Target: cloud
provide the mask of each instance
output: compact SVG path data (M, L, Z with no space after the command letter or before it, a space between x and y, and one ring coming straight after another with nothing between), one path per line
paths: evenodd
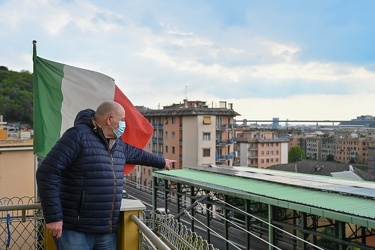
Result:
M373 114L373 109L371 105L364 105L363 96L362 94L341 95L334 94L328 95L310 95L302 95L284 98L271 98L273 99L255 98L229 99L226 101L234 103L234 110L243 115L236 118L241 119L263 119L272 120L272 118L276 118L294 120L309 120L313 119L326 120L348 120L353 119L360 115ZM375 98L375 94L373 93L365 98Z
M366 108L375 90L375 73L373 64L362 64L354 60L338 60L333 56L339 52L342 58L354 58L363 50L346 49L344 54L339 48L332 50L332 43L349 49L351 39L345 39L345 32L340 30L339 40L323 41L331 45L328 50L316 35L306 31L304 24L308 23L312 30L318 32L335 32L334 26L312 27L321 24L312 22L303 10L299 8L298 26L288 8L272 9L273 15L264 16L262 11L267 5L251 3L251 12L243 12L248 5L247 1L241 2L241 8L212 7L215 3L168 2L158 3L151 1L89 1L25 0L20 2L4 1L0 2L0 37L4 46L0 56L2 64L14 70L26 69L32 71L31 40L38 39L38 54L45 58L101 72L113 77L135 104L153 107L179 102L185 97L184 89L187 85L189 100L197 99L215 102L222 100L232 100L235 107L244 107L240 113L254 115L253 102L263 107L254 111L276 116L276 111L285 116L293 116L291 103L308 114L315 114L315 107L323 103L328 107L337 102L345 109L335 110L335 114L343 114L353 106ZM367 19L351 29L361 28L361 32L372 28ZM232 22L229 18L237 16L238 12L248 18ZM361 33L362 48L369 48L367 41ZM221 18L221 11L234 11ZM324 8L315 10L325 16ZM197 16L193 21L191 17L194 12ZM330 39L335 39L336 35L330 34ZM305 104L319 102L316 106ZM343 101L354 100L355 104ZM193 3L194 10L188 8Z

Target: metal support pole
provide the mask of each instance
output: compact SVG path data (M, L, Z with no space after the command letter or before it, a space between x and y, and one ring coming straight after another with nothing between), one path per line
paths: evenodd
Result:
M251 219L252 217L247 214L252 214L251 211L252 213L250 206L250 200L245 200L245 213L246 211L245 220L245 227L247 231L250 231L251 229ZM250 249L251 240L251 236L248 232L245 237L246 237L246 249Z
M338 237L342 243L343 242L346 238L345 229L345 223L341 222L342 221L337 221L337 228L338 226L337 234L338 232ZM339 250L343 250L347 249L348 246L343 243L342 244L338 244L338 248Z
M308 229L307 228L307 218L306 213L302 212L301 213L301 228L304 230ZM302 242L302 250L305 250L307 248L307 244L306 242ZM303 232L302 235L303 233L303 240L307 240L308 234Z
M272 250L273 248L272 244L273 245L275 245L275 243L274 230L272 226L273 220L273 206L269 204L268 207L268 221L269 225L268 226L269 250Z
M224 219L225 217L224 224L224 235L225 239L228 239L229 235L228 228L229 228L228 223L228 215L229 211L226 208L226 206L224 206ZM224 200L226 205L228 203L229 199L228 195L224 195ZM227 241L229 240L225 241L225 250L228 250L229 248L229 241Z
M177 213L179 214L181 211L181 197L182 199L181 190L181 183L177 183L176 192L177 190ZM178 219L179 221L179 218Z
M167 210L168 206L168 197L169 193L167 189L168 185L168 180L164 180L164 189L165 187L164 192L164 206Z
M207 206L206 215L206 221L207 231L206 229L207 235L207 241L210 245L211 241L211 236L210 238L211 234L210 223L211 215L209 211L210 211L211 207L212 207L210 203L207 203L206 206ZM209 194L205 194L208 195L207 200L211 200L209 199L210 195ZM205 191L208 192L210 191Z
M157 182L157 178L155 177L153 177L152 186L152 205L154 210L158 209L157 208L157 192L155 183Z
M194 186L190 186L190 204L195 204L196 200L194 197L195 197L194 188ZM195 221L193 218L191 221L191 228L194 233L195 230ZM194 208L191 212L191 214L194 218L194 212L195 214Z

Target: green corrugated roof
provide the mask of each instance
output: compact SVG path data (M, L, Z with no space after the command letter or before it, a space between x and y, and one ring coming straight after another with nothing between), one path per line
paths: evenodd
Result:
M216 192L251 200L259 201L263 203L270 204L305 212L360 225L372 228L375 228L375 200L373 199L321 191L266 181L219 173L202 171L193 169L181 169L183 170L163 171L155 172L154 175L159 178L166 179L176 182L184 183L215 191Z

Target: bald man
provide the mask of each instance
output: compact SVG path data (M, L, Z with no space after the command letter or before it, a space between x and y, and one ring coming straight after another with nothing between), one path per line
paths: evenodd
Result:
M126 128L125 115L125 110L118 102L108 101L99 105L96 111L89 109L83 110L78 113L73 127L67 130L54 146L41 163L36 174L39 194L47 229L54 237L57 249L62 250L72 250L76 249L83 250L116 250L116 232L120 211L125 163L149 166L169 170L174 160L165 159L125 143L120 139Z

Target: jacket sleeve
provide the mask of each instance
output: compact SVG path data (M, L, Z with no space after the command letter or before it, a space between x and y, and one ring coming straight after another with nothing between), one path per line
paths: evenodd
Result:
M44 216L47 223L61 221L63 217L60 198L60 185L61 175L72 163L76 158L80 150L79 137L75 128L71 128L62 136L43 160L37 170L36 175L38 190L38 194L40 198Z
M165 166L166 162L164 158L153 154L141 149L135 147L125 143L125 149L126 163L131 164L135 164L149 166L155 167L159 169L163 169Z

